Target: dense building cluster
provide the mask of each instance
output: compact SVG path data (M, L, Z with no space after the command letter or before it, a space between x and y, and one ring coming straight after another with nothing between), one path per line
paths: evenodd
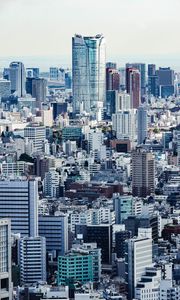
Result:
M75 35L72 39L72 69L65 69L59 66L50 67L49 72L43 73L37 68L25 67L22 62L12 62L2 72L0 82L0 265L0 300L17 300L68 299L83 300L95 299L116 300L180 300L180 73L176 73L169 67L157 67L153 64L137 63L129 63L119 68L115 62L106 62L106 44L104 35L92 36Z

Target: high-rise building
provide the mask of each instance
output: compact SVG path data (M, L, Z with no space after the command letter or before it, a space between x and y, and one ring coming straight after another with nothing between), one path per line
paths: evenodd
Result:
M146 267L151 267L152 265L152 239L146 237L142 238L137 237L139 238L136 238L130 239L126 241L126 251L125 255L126 269L126 278L128 294L128 298L129 300L134 299L136 284L140 281L141 277L145 272Z
M34 152L42 151L43 149L43 144L46 138L46 130L44 126L40 126L32 125L33 126L28 126L24 128L24 137L28 139L28 142L32 141L33 143Z
M11 82L9 80L1 79L0 80L0 100L2 97L6 97L10 96L11 92Z
M84 236L84 241L88 243L91 242L96 242L98 248L101 248L102 254L102 263L106 264L110 264L111 263L112 245L112 225L108 224L101 224L99 225L87 225L86 230L86 232Z
M146 151L139 147L136 150L132 151L132 190L133 196L146 197L146 196L152 194L150 193L154 193L155 185L155 161L153 153L149 152Z
M132 68L137 69L140 73L140 82L141 96L145 95L146 91L146 65L143 63L127 63L126 66L126 68Z
M105 95L106 85L106 74L105 51L105 40L103 35L98 35L94 36L84 37L80 35L75 35L72 39L72 65L73 87L73 105L74 113L79 113L85 111L86 113L93 114L97 119L101 119L102 117L106 94Z
M126 68L126 90L129 95L130 93L131 99L131 107L134 108L138 108L141 102L141 82L140 74L139 70L134 68Z
M130 110L119 111L115 114L112 115L112 128L116 133L116 137L119 139L129 138L129 139L134 141L136 137L137 133L137 124L136 126L137 120L137 113L136 109L128 109Z
M12 300L12 292L11 271L11 229L10 220L6 219L0 219L0 299L5 300Z
M119 75L118 70L106 67L106 90L115 90L119 91L120 80L120 76Z
M11 82L11 92L14 93L14 92L16 93L18 97L24 97L26 93L25 86L25 77L26 79L24 64L20 62L12 62L9 67L9 79Z
M138 140L138 145L142 144L142 142L143 144L146 138L147 138L148 128L147 110L145 107L141 106L140 106L137 111L137 131L138 137L137 142Z
M159 94L160 97L164 98L170 96L174 94L174 70L172 70L168 67L169 68L158 68L160 69L156 71L156 75L158 76Z
M38 232L38 208L37 210L38 202L38 182L35 180L8 180L4 181L0 181L0 218L11 218L11 228L13 233L21 233L21 236L37 236Z
M118 95L118 91L114 90L109 90L107 91L106 92L106 116L109 120L110 119L112 118L112 114L115 113L116 107L116 103Z
M46 101L47 85L47 80L43 78L34 78L32 81L32 97L36 98L36 100L37 108L41 109L42 102L44 102Z
M63 214L55 216L56 215L40 215L38 220L39 226L39 235L45 237L46 239L46 250L49 252L53 252L55 255L55 257L62 255L63 257L68 250L68 217Z
M122 196L118 194L114 194L113 199L113 205L115 213L115 216L116 224L121 224L128 216L132 214L133 210L133 197L128 195L124 195Z
M156 74L156 65L154 64L148 64L148 76L155 76Z
M45 175L45 177L43 183L43 190L45 195L51 197L59 197L60 180L60 176L58 172L57 172L55 168L50 168L48 172Z
M31 68L26 68L26 77L29 78L39 78L39 72L40 74L39 69L40 68L33 67Z
M18 250L19 254L20 277L20 281L22 285L27 284L32 284L37 282L40 281L46 282L46 241L44 237L40 237L36 236L38 237L25 237L19 240Z

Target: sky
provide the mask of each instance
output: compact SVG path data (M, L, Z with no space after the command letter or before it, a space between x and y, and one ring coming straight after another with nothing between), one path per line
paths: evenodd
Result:
M101 32L105 37L107 44L107 60L116 60L120 66L125 62L136 61L149 62L173 66L180 69L180 19L179 15L180 9L180 0L0 0L0 65L7 63L7 59L20 58L28 63L44 65L61 64L71 64L71 37L76 33L84 35L94 35Z

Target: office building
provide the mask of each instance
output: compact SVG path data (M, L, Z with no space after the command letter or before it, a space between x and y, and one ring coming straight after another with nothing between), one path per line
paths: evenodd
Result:
M126 242L125 242L126 240L131 238L131 232L127 230L121 230L123 231L119 231L115 232L115 253L116 253L118 258L125 258L126 246Z
M155 161L153 153L149 152L146 151L141 148L137 148L136 150L132 151L132 190L133 196L145 197L149 195L154 192L155 188Z
M134 299L135 295L135 289L143 274L145 273L146 267L152 267L152 240L148 238L144 237L145 238L138 238L140 237L136 238L130 239L126 241L126 252L125 256L126 270L126 278L128 294L128 298L129 300Z
M68 218L66 215L62 214L60 215L40 215L38 220L39 226L39 235L45 237L46 239L46 251L49 252L53 253L56 259L59 255L63 256L68 250Z
M99 281L101 274L101 250L97 247L96 243L85 243L81 244L73 245L71 251L64 256L58 256L58 284L70 284L80 281L81 283L85 283L90 281L93 282Z
M31 68L26 68L26 78L39 78L40 73L39 68L33 67Z
M12 291L11 272L11 225L10 220L6 219L0 219L0 299L3 300L12 300L12 295L13 289Z
M168 67L169 68L158 68L160 69L156 71L157 76L158 76L159 94L160 97L165 98L170 96L174 94L174 70L172 70Z
M27 138L28 142L32 141L33 143L34 152L41 152L43 149L43 145L46 138L46 128L43 126L38 126L34 124L33 125L25 127L24 130L24 137Z
M53 197L54 198L58 198L59 196L60 180L60 176L58 172L57 172L55 168L50 168L48 172L45 175L45 177L43 183L43 189L45 196Z
M105 40L102 35L98 35L90 37L84 37L80 35L75 35L72 39L72 66L73 88L73 105L74 113L80 113L84 111L89 114L93 114L97 119L101 119L105 102L106 80L105 48Z
M161 280L160 285L160 300L179 300L180 298L180 287L179 285L175 285L172 280L168 279L164 280Z
M141 96L145 95L146 93L146 65L143 63L127 63L126 66L126 68L130 68L137 69L140 73L140 82Z
M118 194L114 194L113 199L113 206L115 213L115 218L116 224L122 224L125 219L130 215L132 214L133 210L133 197L128 195L123 195L123 196Z
M40 237L36 236L38 237L25 237L20 239L18 247L19 257L20 275L20 279L21 285L28 284L32 284L37 282L40 281L46 282L46 241L44 237Z
M127 138L133 141L136 139L137 133L137 124L136 126L137 120L137 113L136 109L130 109L129 110L121 111L117 112L117 113L112 115L112 128L116 133L117 140L118 139L122 139Z
M120 77L118 71L118 70L107 67L106 68L106 88L107 92L109 90L115 90L119 91L120 81Z
M145 107L141 106L140 106L137 111L137 139L138 145L142 144L144 143L146 138L147 138L148 130L148 122L147 109Z
M43 78L34 78L32 81L32 97L36 98L36 104L37 108L41 109L42 103L46 101L47 87L47 80Z
M26 79L24 64L20 62L12 62L9 67L9 79L11 83L11 92L14 93L19 97L24 97L26 93L25 86L25 77Z
M11 82L10 80L0 79L0 99L3 97L7 97L11 95Z
M64 142L69 140L72 141L76 141L76 142L78 146L79 147L80 147L82 140L82 128L77 126L67 126L62 129L62 139Z
M107 91L106 92L106 117L107 119L111 119L112 118L112 114L114 114L116 109L116 101L118 100L116 100L118 96L118 91L114 90L109 90Z
M137 109L139 106L141 102L141 85L140 80L141 82L140 74L139 70L134 68L126 68L126 90L129 95L130 93L131 101L131 107Z
M13 233L21 233L21 236L37 236L38 232L38 212L37 208L38 202L38 182L34 180L8 180L4 181L0 181L0 218L11 218L11 229Z
M111 264L112 244L112 225L108 224L101 224L97 225L87 225L85 231L85 233L83 237L85 242L90 243L96 242L97 243L97 247L101 249L102 253L102 263L107 264Z

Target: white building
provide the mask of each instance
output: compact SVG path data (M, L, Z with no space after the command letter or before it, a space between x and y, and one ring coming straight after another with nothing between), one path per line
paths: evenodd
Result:
M137 130L136 121L137 123L136 116L136 109L131 109L129 110L124 111L120 111L117 113L112 115L112 129L116 132L116 136L119 140L120 139L128 138L134 141L136 138L137 134Z
M33 126L28 126L24 128L24 137L28 139L28 142L32 140L33 141L34 151L35 152L42 151L43 149L43 144L46 137L46 128L44 126L40 126L32 125Z
M128 295L129 299L133 299L135 295L135 289L137 284L140 280L142 275L145 273L146 267L152 267L152 239L146 238L147 237L142 238L138 237L139 238L135 238L127 240L126 245L126 254L125 258L127 279L128 289Z
M121 92L120 94L119 92L116 98L115 111L115 113L117 113L122 110L126 110L125 111L130 109L132 108L131 105L131 99L130 95L125 92Z
M160 292L161 273L161 270L156 270L156 268L146 268L145 273L146 274L142 275L141 279L137 284L136 288L135 289L135 299L140 300L159 300Z

